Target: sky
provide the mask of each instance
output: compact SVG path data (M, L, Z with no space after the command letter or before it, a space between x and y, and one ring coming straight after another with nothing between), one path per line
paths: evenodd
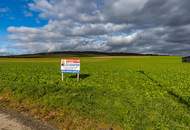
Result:
M189 16L190 8L190 0L0 0L0 55L21 54L60 51L91 51L114 52L142 53L178 55L190 55L190 14Z

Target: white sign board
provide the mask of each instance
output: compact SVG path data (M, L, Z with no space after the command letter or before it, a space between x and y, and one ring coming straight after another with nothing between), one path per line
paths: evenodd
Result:
M79 74L80 72L80 59L62 59L61 62L61 72L64 73L74 73Z

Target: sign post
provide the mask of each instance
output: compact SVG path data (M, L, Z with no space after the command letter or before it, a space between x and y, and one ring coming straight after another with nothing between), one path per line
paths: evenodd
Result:
M64 79L64 75L62 71L62 82Z
M64 78L64 73L70 73L77 74L77 81L79 81L80 67L80 59L76 58L72 59L61 59L61 67L62 79L63 82Z
M77 81L79 81L79 72L77 75Z

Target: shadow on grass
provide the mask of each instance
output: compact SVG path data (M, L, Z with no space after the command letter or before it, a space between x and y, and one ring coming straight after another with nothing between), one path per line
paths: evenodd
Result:
M185 105L189 108L190 108L190 103L184 99L182 99L184 98L179 95L171 91L167 91L168 93L169 94L174 97L177 101Z
M190 103L184 99L183 98L183 97L169 90L164 86L162 85L156 80L151 77L142 70L138 71L137 72L145 76L146 77L158 86L162 89L166 91L168 94L169 95L174 99L178 101L180 103L184 105L188 108L190 108Z
M80 79L85 79L91 75L87 74L80 74L79 78L80 76ZM73 75L72 75L68 78L77 78L77 74Z

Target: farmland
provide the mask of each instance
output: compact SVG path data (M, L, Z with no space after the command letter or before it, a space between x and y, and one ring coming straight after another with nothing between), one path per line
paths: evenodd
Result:
M112 127L116 129L136 130L165 129L190 129L190 64L186 63L181 63L181 57L157 56L138 56L124 57L81 57L81 78L79 82L76 82L75 75L66 74L63 82L61 81L60 66L60 58L30 58L26 59L22 58L17 59L15 58L9 59L4 58L0 59L0 103L5 104L10 107L29 114L35 117L49 122L61 128L80 129L96 129L105 126Z

